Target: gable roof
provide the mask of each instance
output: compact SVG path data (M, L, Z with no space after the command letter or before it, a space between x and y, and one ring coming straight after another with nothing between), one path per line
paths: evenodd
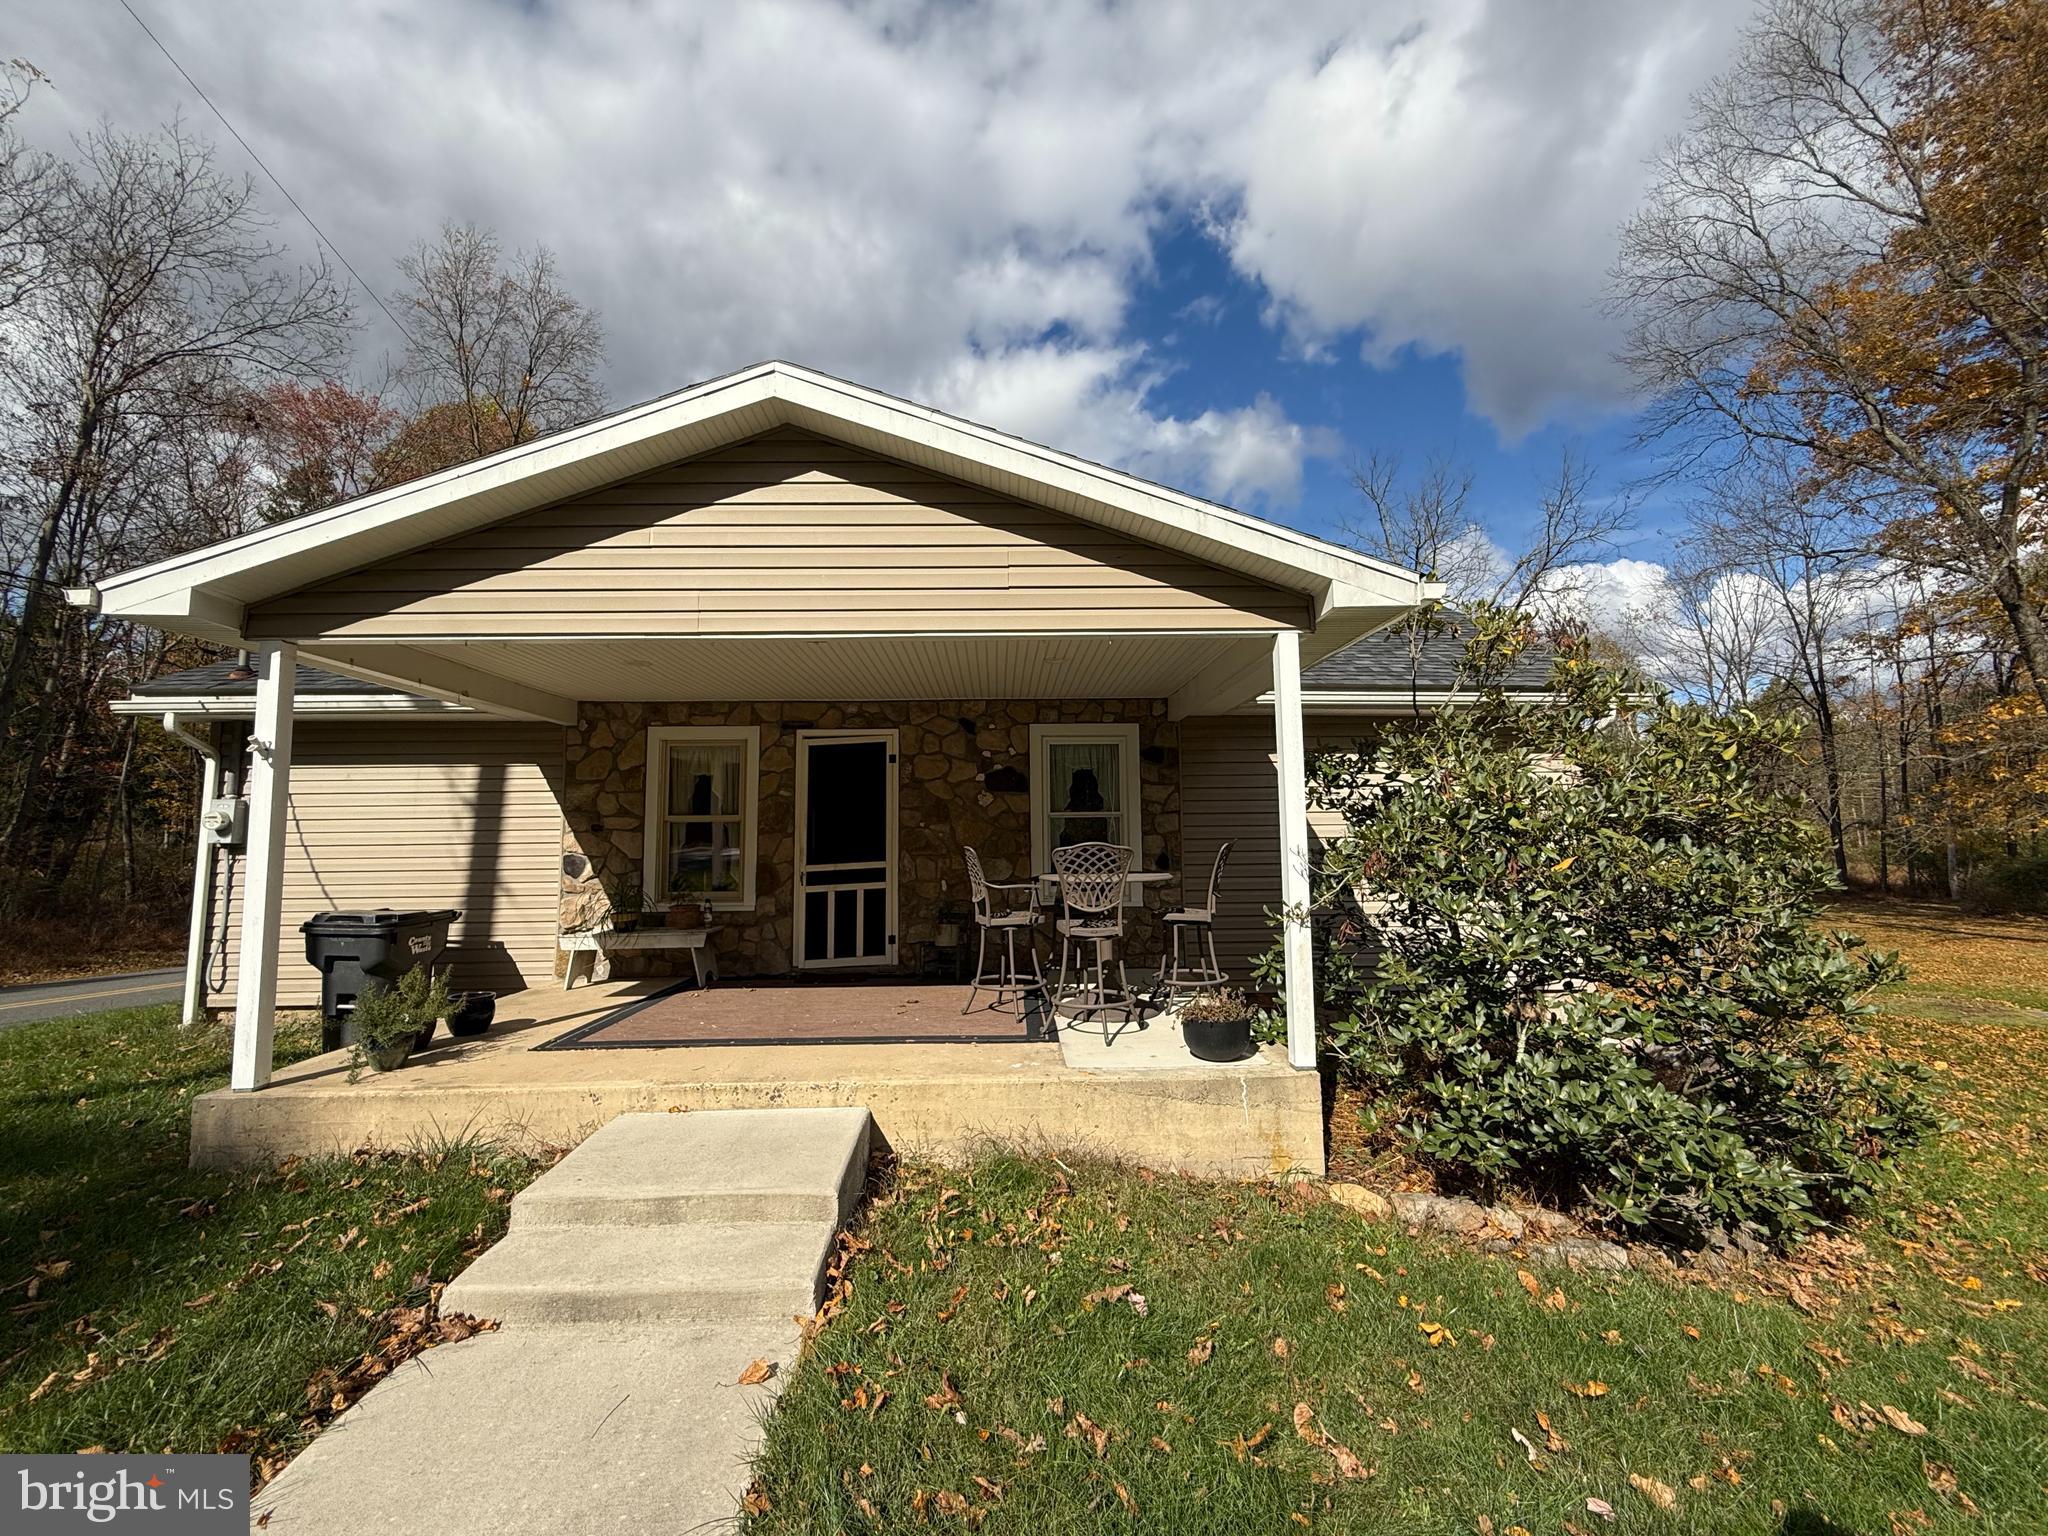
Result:
M1314 614L1407 607L1437 594L1437 587L1408 572L1281 526L897 397L783 361L768 361L402 485L113 576L72 596L109 614L231 644L240 637L247 606L786 425L794 425L1203 560L1310 598Z

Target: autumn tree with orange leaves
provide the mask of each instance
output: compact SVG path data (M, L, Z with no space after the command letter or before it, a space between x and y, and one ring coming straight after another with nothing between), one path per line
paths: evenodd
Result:
M1624 358L1658 400L1652 423L1685 467L1719 469L1735 456L1788 456L1806 479L1805 494L1833 499L1866 518L1870 550L1995 605L2027 673L2023 684L2048 707L2048 629L2038 515L2048 455L2048 5L2022 0L1774 0L1751 27L1734 67L1697 98L1689 130L1660 157L1649 197L1625 231L1614 294L1630 325Z

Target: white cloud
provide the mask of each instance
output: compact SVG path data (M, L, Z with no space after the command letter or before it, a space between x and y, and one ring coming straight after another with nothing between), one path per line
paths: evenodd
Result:
M446 0L429 8L279 0L253 26L238 8L157 4L144 14L374 285L393 286L392 258L445 217L472 218L557 249L572 287L605 314L617 397L633 399L774 354L895 389L947 386L995 423L1223 495L1286 500L1322 435L1225 377L1179 414L1162 406L1156 364L1129 320L1164 223L1203 216L1293 347L1387 359L1410 347L1462 357L1473 402L1507 432L1622 398L1596 302L1615 227L1633 201L1642 159L1678 120L1684 89L1714 65L1746 0L1717 0L1704 11L1597 0L1547 6L1477 0L1117 6L1086 0L996 0L985 5L767 0L721 7ZM31 113L30 131L57 139L103 116L139 129L178 107L210 134L216 126L126 17L66 0L30 0L8 43L56 79Z
M972 419L1001 424L1020 435L1166 484L1197 486L1226 501L1260 498L1288 503L1298 495L1303 462L1312 455L1333 455L1340 446L1333 433L1294 424L1273 400L1261 394L1247 407L1180 416L1154 408L1149 398L1165 376L1149 367L1142 348L1045 344L963 355L929 378L917 393L932 403Z

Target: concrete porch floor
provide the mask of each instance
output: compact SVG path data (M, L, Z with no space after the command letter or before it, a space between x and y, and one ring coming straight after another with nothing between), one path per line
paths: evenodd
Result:
M291 1155L330 1155L367 1147L397 1149L470 1135L524 1149L574 1145L614 1116L627 1112L766 1107L865 1107L886 1143L901 1154L958 1161L991 1144L1104 1156L1159 1169L1230 1178L1324 1172L1320 1084L1315 1073L1294 1071L1274 1048L1233 1066L1173 1061L1165 1054L1166 1026L1156 1023L1119 1071L1117 1046L1088 1050L1085 1071L1069 1065L1055 1042L753 1045L547 1050L535 1049L667 984L658 980L542 988L505 996L489 1034L466 1041L441 1041L399 1071L347 1080L347 1056L335 1052L281 1068L267 1087L249 1093L220 1089L193 1102L191 1161L195 1167L262 1167Z

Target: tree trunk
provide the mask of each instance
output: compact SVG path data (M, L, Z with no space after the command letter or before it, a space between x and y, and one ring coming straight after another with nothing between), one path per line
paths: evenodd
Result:
M1849 868L1846 852L1837 731L1830 701L1824 683L1815 688L1814 707L1823 769L1824 817L1832 846L1838 879L1846 889L1849 882Z
M76 426L65 472L38 525L35 559L28 580L20 621L4 673L0 673L0 742L7 740L18 693L27 676L27 668L47 602L47 585L58 539L66 517L72 505L95 441L99 416L89 397Z
M1999 571L1990 589L2010 622L2016 639L2018 655L2028 674L2028 680L2044 708L2048 711L2048 625L2044 625L2040 612L2027 596L2018 570L2009 563Z

